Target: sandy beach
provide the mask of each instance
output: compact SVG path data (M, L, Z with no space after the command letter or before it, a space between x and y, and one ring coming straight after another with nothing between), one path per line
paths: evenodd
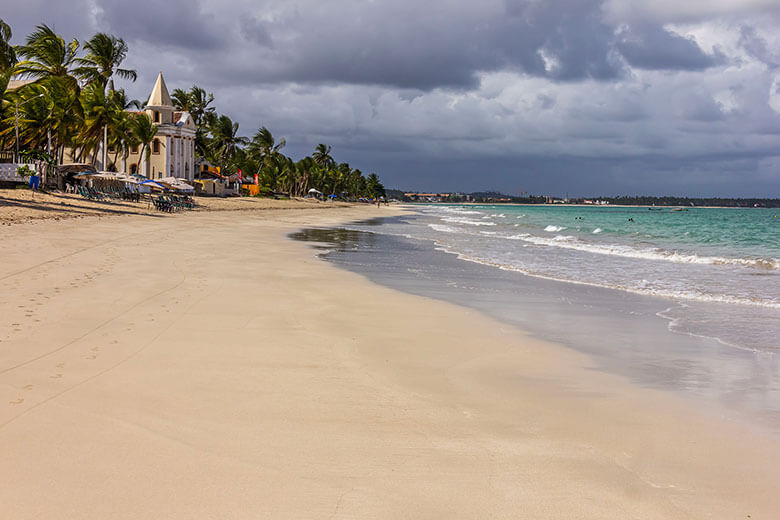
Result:
M387 289L321 261L308 246L285 237L300 228L396 214L398 207L352 207L269 202L264 211L200 211L168 216L148 214L52 219L7 217L13 225L0 227L0 313L0 511L5 519L96 518L385 518L770 519L780 510L780 454L777 437L731 422L664 393L636 388L621 378L594 371L587 357L536 338L471 310Z

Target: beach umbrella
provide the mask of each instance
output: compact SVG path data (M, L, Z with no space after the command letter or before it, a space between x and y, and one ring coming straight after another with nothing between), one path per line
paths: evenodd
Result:
M173 177L165 177L156 181L165 184L169 186L176 191L183 192L189 192L194 191L194 187L189 184L183 180L179 178Z
M167 187L159 182L150 179L146 179L146 180L139 182L139 186L143 186L152 189L166 190L168 188Z

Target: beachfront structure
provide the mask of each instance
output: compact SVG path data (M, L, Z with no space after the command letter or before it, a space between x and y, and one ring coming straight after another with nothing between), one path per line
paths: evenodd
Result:
M127 160L127 172L141 174L153 179L168 177L174 177L193 181L195 172L195 141L196 127L189 112L176 110L172 103L162 72L160 72L143 112L149 117L157 128L157 134L150 145L151 153L149 161L140 155L141 146L133 147Z

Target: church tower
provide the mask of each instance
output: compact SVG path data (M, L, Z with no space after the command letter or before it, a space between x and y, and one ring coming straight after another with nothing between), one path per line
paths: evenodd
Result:
M152 121L157 124L173 124L174 108L166 85L161 71L160 71L146 106L145 110Z

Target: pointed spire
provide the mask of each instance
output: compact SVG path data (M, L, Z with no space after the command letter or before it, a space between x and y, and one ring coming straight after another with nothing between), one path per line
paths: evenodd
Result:
M172 107L172 102L161 71L160 72L157 79L146 106L155 107Z

